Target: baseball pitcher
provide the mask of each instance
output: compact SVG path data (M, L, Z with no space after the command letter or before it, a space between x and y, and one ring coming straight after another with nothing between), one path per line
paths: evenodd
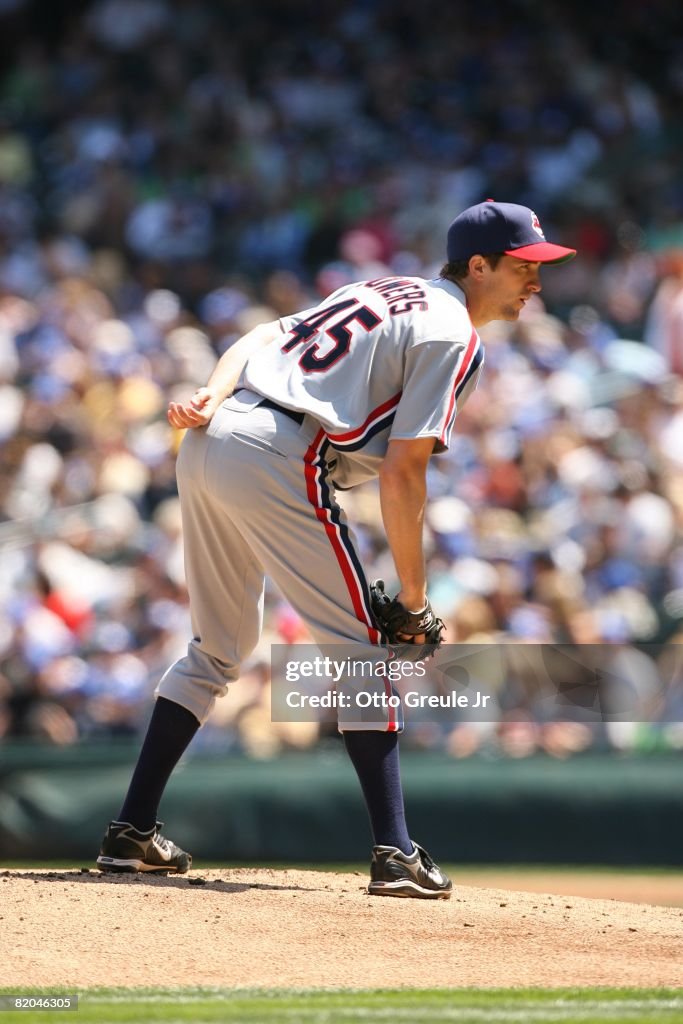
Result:
M253 329L224 354L207 384L187 403L170 403L167 419L175 428L188 428L176 462L193 633L186 652L163 676L146 738L123 807L106 831L97 864L104 871L188 871L192 858L161 834L156 810L176 762L259 640L265 576L271 577L304 621L318 646L353 644L354 658L375 658L384 643L439 643L442 628L428 601L422 540L428 460L448 449L457 413L475 387L485 358L477 329L495 319L515 321L529 298L541 289L539 267L573 258L575 251L546 241L536 214L522 206L488 201L461 212L447 231L447 260L439 278L389 277L343 286L316 307ZM363 790L373 834L370 894L419 898L449 898L453 885L424 849L411 840L406 824L398 758L401 711L388 705L375 721L341 715L338 725ZM382 518L401 589L393 598L367 582L339 496L346 489L378 476Z

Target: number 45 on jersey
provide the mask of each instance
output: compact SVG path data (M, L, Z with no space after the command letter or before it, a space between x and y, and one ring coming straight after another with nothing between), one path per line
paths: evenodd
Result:
M303 372L310 373L327 371L347 354L350 348L352 334L349 326L355 322L359 323L366 331L370 331L381 323L381 318L366 306L358 307L358 299L351 298L324 308L300 323L288 332L288 340L282 347L281 352L291 352L300 345L308 345L298 360ZM316 341L308 344L315 336L321 333L323 326L333 318L347 309L349 312L335 323L327 327L324 332L325 336L331 338L334 344L331 348Z

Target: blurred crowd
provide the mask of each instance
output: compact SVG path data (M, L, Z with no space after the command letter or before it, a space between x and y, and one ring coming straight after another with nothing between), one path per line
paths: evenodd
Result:
M346 281L393 274L435 276L442 264L446 226L460 210L489 196L532 206L551 237L580 250L573 263L544 271L543 288L515 325L496 323L482 331L488 357L481 383L459 418L452 451L432 461L427 532L430 594L453 643L571 643L612 645L641 681L650 721L611 728L545 720L528 688L507 682L503 720L495 726L408 730L405 741L465 756L476 751L520 757L540 749L559 757L584 749L683 749L683 676L643 647L683 641L683 140L679 113L683 96L682 14L667 0L602 2L578 10L557 0L498 0L486 5L398 0L271 0L206 4L192 0L0 1L0 738L35 737L56 744L138 733L146 724L152 691L165 667L184 651L190 632L174 464L181 437L166 424L165 406L203 384L220 354L255 323L306 308ZM268 589L264 639L194 745L264 757L318 743L325 727L269 721L269 644L306 642L306 630L280 595ZM374 487L369 484L343 497L369 577L394 578Z

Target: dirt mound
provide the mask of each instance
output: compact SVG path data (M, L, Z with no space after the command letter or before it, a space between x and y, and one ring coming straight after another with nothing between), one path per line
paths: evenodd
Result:
M65 986L70 987L215 985L241 987L335 987L366 988L479 986L680 986L683 957L683 911L677 908L496 889L459 886L450 902L369 897L365 891L365 875L241 868L168 878L139 875L102 875L94 871L12 871L0 873L0 929L4 937L0 986Z

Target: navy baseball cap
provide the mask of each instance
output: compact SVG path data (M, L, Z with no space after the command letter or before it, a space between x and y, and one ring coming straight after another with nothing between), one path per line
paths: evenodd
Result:
M537 216L531 209L520 205L487 200L462 212L450 225L447 236L447 257L450 262L465 260L476 254L487 255L497 253L503 253L523 260L548 264L558 264L573 259L577 250L547 242Z

